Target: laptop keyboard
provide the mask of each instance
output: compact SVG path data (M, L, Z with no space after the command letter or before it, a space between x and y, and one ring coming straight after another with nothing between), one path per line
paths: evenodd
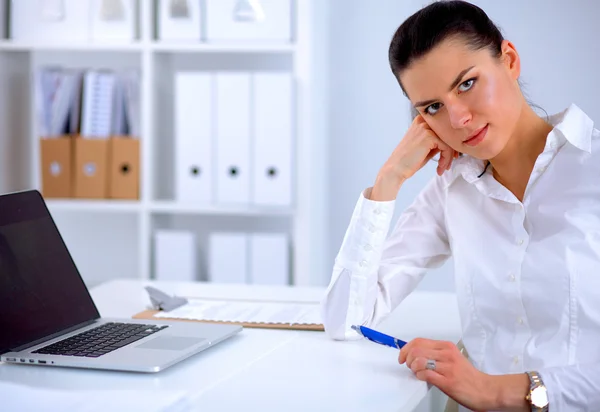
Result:
M169 325L154 325L123 323L110 322L70 337L39 349L32 353L69 356L92 357L98 357L125 346L164 329Z

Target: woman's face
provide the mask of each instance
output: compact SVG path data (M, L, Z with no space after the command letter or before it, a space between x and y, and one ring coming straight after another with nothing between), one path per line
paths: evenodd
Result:
M503 150L514 131L522 109L523 99L517 82L520 72L520 59L514 47L509 41L503 41L501 58L494 57L488 49L472 51L459 39L450 39L443 42L424 56L414 62L400 74L400 81L410 100L434 132L447 144L457 151L481 159L492 159Z

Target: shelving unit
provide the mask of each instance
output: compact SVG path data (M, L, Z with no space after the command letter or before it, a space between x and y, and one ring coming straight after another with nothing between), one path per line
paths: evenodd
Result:
M326 2L318 0L294 0L294 41L286 45L245 42L217 44L173 42L163 43L155 38L155 0L139 0L139 40L124 44L82 43L58 44L16 43L9 39L0 40L0 193L41 187L39 139L35 124L35 111L31 78L36 69L45 66L76 68L140 69L142 76L140 201L68 199L48 199L48 206L86 282L91 285L114 278L123 277L152 279L152 233L159 228L193 228L199 239L200 280L206 279L205 240L209 230L241 230L287 231L291 238L292 285L320 284L330 269L329 262L324 261L326 241L326 121L323 108L326 103L325 72L326 43L318 34L324 32ZM293 73L296 84L294 146L294 204L287 208L208 207L177 203L173 196L173 114L172 85L174 71L183 70L285 70Z

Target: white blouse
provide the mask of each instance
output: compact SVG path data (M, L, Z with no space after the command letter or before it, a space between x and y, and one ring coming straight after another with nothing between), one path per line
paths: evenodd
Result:
M367 192L361 193L335 262L331 280L322 304L322 315L327 333L334 339L353 339L359 336L349 327L353 324L376 325L410 294L429 269L441 266L451 255L454 261L455 285L462 326L462 338L471 360L478 369L489 374L510 374L538 370L548 390L551 411L600 411L600 130L594 129L592 120L576 104L548 119L554 127L548 136L544 150L537 159L522 202L493 178L491 166L484 172L484 162L467 156L456 159L450 171L433 178L410 206L401 215L388 237L395 201L369 201Z

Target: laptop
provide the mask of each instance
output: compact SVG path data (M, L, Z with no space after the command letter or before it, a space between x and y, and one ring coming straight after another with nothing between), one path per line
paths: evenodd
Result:
M210 323L101 318L99 313L40 193L35 190L0 195L0 361L23 365L37 365L142 372L158 372L233 336L243 329L240 325Z

